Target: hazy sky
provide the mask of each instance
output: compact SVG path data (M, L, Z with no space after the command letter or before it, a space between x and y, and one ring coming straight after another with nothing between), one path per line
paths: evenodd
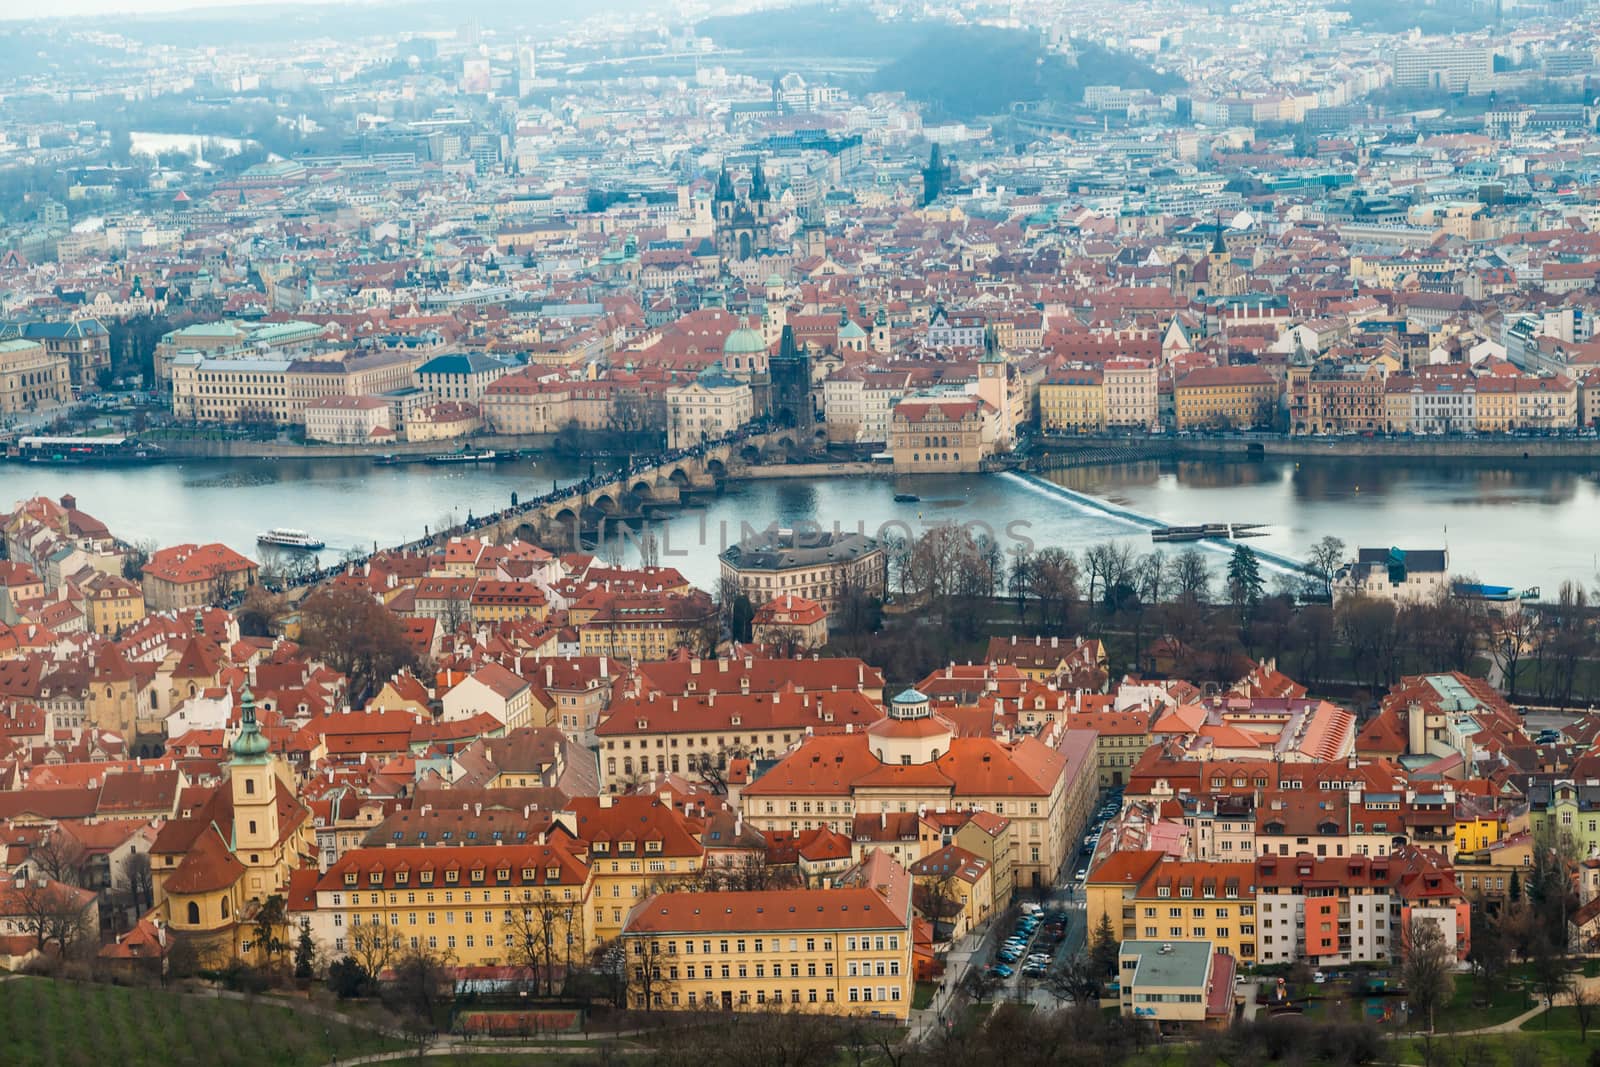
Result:
M167 12L202 8L209 9L273 3L327 3L329 0L51 0L47 3L37 3L33 0L0 0L0 19L33 19L49 17L70 17L112 14L134 14Z

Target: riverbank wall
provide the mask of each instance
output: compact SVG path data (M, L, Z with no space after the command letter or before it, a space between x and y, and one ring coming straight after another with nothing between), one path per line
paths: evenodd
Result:
M555 442L554 435L479 435L469 438L419 442L393 442L381 445L316 443L299 444L291 442L232 439L151 439L168 457L175 459L292 459L376 458L386 455L430 455L455 451L465 444L484 449L549 451Z
M1025 465L1028 469L1043 470L1098 466L1163 459L1202 459L1245 460L1269 457L1295 459L1389 457L1411 459L1512 464L1555 461L1600 462L1600 438L1399 438L1242 436L1222 438L1061 438L1036 440Z
M753 480L863 476L891 476L894 472L886 466L869 462L843 462L839 463L807 463L739 466L730 468L727 478L734 481Z
M1132 437L1037 438L1025 465L1031 470L1097 466L1157 459L1247 459L1267 456L1289 458L1389 457L1494 462L1528 462L1551 459L1600 461L1600 438L1400 438L1243 436L1226 438ZM550 451L557 440L553 434L534 435L478 435L468 439L425 442L395 442L379 445L315 443L229 439L150 439L173 459L273 459L374 458L385 455L424 455L453 451L466 443L484 449ZM740 471L737 478L790 478L893 473L887 467L866 462L848 461L757 466Z

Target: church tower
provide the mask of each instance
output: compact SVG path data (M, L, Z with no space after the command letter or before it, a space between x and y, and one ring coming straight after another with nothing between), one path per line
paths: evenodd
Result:
M1236 291L1231 254L1224 239L1222 222L1219 215L1216 221L1213 241L1207 257L1210 287L1210 292L1214 295L1233 295Z
M886 355L891 353L892 343L889 320L885 309L881 308L874 315L871 337L871 347L873 352Z
M280 836L278 817L277 789L280 783L278 770L269 754L270 742L260 731L256 718L255 703L251 689L247 685L241 692L241 730L233 745L228 772L234 810L234 854L249 866L265 865L249 863L249 854L271 854L278 847Z

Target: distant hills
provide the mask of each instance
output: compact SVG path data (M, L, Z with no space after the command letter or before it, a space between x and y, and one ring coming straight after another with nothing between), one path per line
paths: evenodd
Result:
M879 21L860 7L809 5L703 20L696 28L720 47L771 58L773 76L785 73L785 58L822 56L877 61L877 69L860 88L878 91L900 91L928 105L935 115L959 120L1004 113L1013 102L1030 101L1067 106L1080 102L1085 85L1109 84L1160 91L1182 87L1181 78L1157 71L1135 56L1112 52L1089 42L1074 42L1075 61L1044 50L1036 33L982 26L961 26L934 20Z

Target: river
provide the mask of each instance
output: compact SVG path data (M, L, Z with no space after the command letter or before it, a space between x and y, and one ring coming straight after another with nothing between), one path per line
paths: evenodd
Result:
M802 524L903 533L948 520L991 531L1007 549L1019 541L1081 549L1103 539L1125 540L1142 552L1151 549L1148 523L1252 522L1266 524L1265 535L1248 542L1272 564L1303 558L1308 544L1331 533L1353 546L1450 547L1452 570L1492 583L1540 587L1550 596L1563 579L1594 580L1600 538L1600 479L1582 465L1507 468L1384 458L1372 460L1156 461L1032 475L772 479L733 483L724 492L654 521L663 561L709 589L717 578L716 553L745 529ZM456 521L504 508L514 491L525 498L588 474L588 463L547 456L536 469L524 462L489 467L375 466L363 459L187 461L139 468L105 469L0 466L0 506L31 495L72 493L80 506L127 540L219 540L254 554L256 533L274 526L302 527L329 543L323 558L417 538L450 515ZM1229 546L1201 543L1220 565ZM619 539L611 551L632 559L633 542ZM895 502L895 493L915 493L918 503Z

